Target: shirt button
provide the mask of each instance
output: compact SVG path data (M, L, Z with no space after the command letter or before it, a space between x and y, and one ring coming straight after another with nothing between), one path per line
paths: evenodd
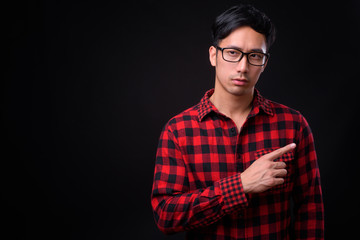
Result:
M231 128L230 130L232 135L236 135L236 128Z

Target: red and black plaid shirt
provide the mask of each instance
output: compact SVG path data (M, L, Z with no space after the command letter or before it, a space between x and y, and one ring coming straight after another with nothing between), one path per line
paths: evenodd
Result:
M187 239L323 239L323 206L319 172L312 134L308 124L300 113L283 105L264 99L256 89L252 109L239 133L233 121L218 111L209 99L214 91L210 89L197 105L172 118L163 129L158 146L151 203L154 211L155 220L160 230L166 233L187 231ZM285 178L285 183L258 194L244 194L240 175L254 161L264 154L293 142L297 144L297 148L276 160L286 162L288 174Z

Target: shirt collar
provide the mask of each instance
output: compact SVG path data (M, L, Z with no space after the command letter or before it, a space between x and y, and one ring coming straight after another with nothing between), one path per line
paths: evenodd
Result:
M273 111L271 106L268 100L263 97L257 89L255 89L254 94L254 96L253 107L249 115L249 117L251 117L257 115L260 111L261 110L265 113L271 116L273 116ZM215 106L214 106L210 100L210 98L214 92L214 89L209 89L205 94L198 105L197 111L198 110L199 121L202 121L205 116L207 115L211 112L215 112L219 113L219 112Z
M249 115L249 118L252 114L254 115L258 114L260 111L260 109L265 113L271 116L273 116L273 110L272 108L269 100L263 97L257 89L255 89L254 94L253 108Z

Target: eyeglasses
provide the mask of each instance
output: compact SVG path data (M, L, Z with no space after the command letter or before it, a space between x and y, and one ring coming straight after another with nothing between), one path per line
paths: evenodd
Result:
M269 58L270 54L266 53L258 52L250 52L246 53L241 51L241 50L234 48L223 48L216 46L216 48L222 52L222 56L225 61L235 63L241 61L244 55L246 56L249 64L256 66L264 66Z

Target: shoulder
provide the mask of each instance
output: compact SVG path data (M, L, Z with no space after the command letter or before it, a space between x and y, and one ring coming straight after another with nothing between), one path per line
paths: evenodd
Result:
M308 123L305 118L301 112L297 110L287 106L283 104L278 103L274 101L268 100L269 103L272 109L274 115L273 115L278 121L291 122L295 125L298 130L304 127L308 127Z
M196 105L191 107L176 115L169 120L165 125L163 130L167 130L172 132L176 132L187 128L193 128L197 126L199 122L199 111L198 113L199 104Z
M272 109L274 114L288 114L297 115L301 115L301 113L297 110L280 103L270 100L267 99L268 102Z
M289 119L292 118L296 119L300 117L301 116L300 112L283 104L273 101L261 95L259 91L256 89L255 90L254 107L259 106L259 108L263 110L263 112L271 116L272 116L273 121L274 120L285 118Z

